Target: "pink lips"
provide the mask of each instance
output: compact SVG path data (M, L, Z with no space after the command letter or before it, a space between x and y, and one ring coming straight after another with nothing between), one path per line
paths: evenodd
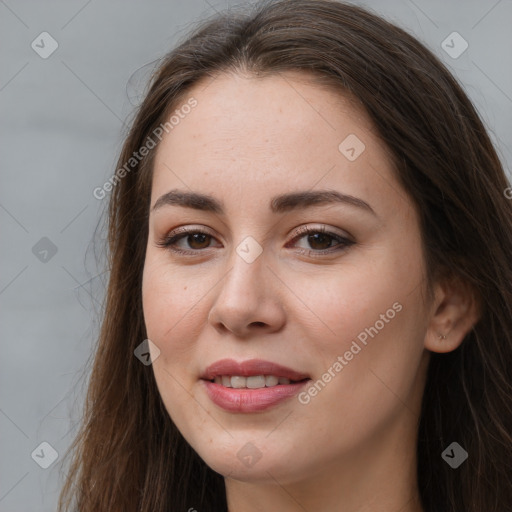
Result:
M216 405L230 412L245 412L245 413L262 411L283 401L297 394L309 379L308 375L304 374L283 366L267 361L255 359L239 362L229 359L224 359L211 364L201 376L204 386L209 397ZM221 375L241 376L272 375L279 377L285 377L296 382L257 389L244 389L228 388L210 381Z

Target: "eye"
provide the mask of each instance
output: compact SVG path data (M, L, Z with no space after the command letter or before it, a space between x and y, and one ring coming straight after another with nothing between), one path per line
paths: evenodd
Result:
M299 252L310 255L321 255L327 253L337 252L346 248L356 243L347 237L327 230L324 225L320 227L306 227L299 230L300 234L295 236L292 241L293 242L304 239L305 243L312 249L301 247L299 247L300 251Z
M195 228L178 228L164 237L156 243L157 246L163 248L168 249L174 252L187 255L196 255L200 250L209 249L211 241L215 238L209 233L203 230ZM183 246L179 246L180 242Z
M291 242L295 242L304 239L311 249L299 247L299 252L303 254L319 256L328 253L340 251L354 244L355 242L346 237L336 233L326 230L325 226L313 227L300 228ZM203 229L182 227L173 231L156 242L156 246L167 249L179 254L192 256L211 247L211 242L215 239L213 235Z

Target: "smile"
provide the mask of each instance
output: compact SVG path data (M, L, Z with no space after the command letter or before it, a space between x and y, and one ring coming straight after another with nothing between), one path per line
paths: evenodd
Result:
M206 393L212 402L224 410L234 413L252 413L266 410L296 395L310 379L308 375L272 362L256 359L239 362L229 359L223 359L209 366L201 376L201 381L205 388Z

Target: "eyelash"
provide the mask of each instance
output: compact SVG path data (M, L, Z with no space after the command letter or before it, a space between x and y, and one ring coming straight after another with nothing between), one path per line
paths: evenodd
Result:
M332 248L320 250L314 250L300 249L300 254L305 254L309 256L317 257L344 250L355 243L355 242L347 238L329 231L323 226L318 228L313 228L309 227L301 229L299 233L290 241L293 242L301 239L308 235L320 233L334 239L338 244L333 251ZM165 236L156 242L156 246L162 248L166 249L184 256L196 256L201 252L209 248L202 249L190 250L179 249L174 246L180 240L194 234L201 234L215 238L211 234L206 231L200 229L180 228L178 234L176 230Z

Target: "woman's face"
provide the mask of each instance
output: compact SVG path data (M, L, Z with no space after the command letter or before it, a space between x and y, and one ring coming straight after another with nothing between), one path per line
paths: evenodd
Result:
M428 320L420 229L415 209L397 181L383 143L377 137L367 116L342 96L306 81L306 76L288 72L279 76L260 78L221 74L215 80L198 84L189 92L198 105L182 110L158 148L154 165L147 250L143 278L143 305L148 337L161 351L153 363L154 375L167 411L188 442L213 470L239 480L293 482L349 465L353 470L378 454L380 460L413 446L427 360L424 341Z

